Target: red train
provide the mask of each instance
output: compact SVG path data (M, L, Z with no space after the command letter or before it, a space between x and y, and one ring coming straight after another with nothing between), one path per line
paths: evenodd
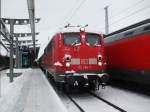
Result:
M137 83L150 84L150 19L148 19L143 21L125 28L107 35L105 39L104 40L105 46L105 50L107 61L108 72L111 77L120 79L125 80L137 82Z
M44 68L49 76L52 75L55 81L63 86L68 88L72 86L79 86L83 87L87 85L95 89L101 85L105 85L108 80L108 76L105 72L106 66L104 54L103 37L103 35L91 32L84 32L85 28L81 27L83 28L79 28L76 32L75 30L71 31L66 31L71 28L65 28L65 30L57 33L55 34L45 49L44 53L41 59L41 64L43 69Z

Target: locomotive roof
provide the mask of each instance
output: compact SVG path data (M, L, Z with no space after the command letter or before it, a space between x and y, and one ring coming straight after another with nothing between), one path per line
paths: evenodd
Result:
M69 27L65 28L59 28L61 29L57 32L63 33L70 32L80 32L80 27ZM101 34L102 32L90 29L89 28L85 28L85 32L94 33Z
M119 30L111 33L107 35L104 36L107 37L117 34L118 34L122 32L128 31L129 30L134 29L143 25L148 24L150 23L150 18L145 20L144 20L135 24L131 25Z
M118 40L125 38L130 38L136 35L147 33L149 33L150 31L150 23L148 23L143 25L127 30L116 34L114 34L109 36L104 39L104 42L107 43L108 43Z

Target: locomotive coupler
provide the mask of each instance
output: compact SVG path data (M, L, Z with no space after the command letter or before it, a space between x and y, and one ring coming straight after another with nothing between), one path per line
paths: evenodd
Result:
M75 80L74 85L74 87L79 85L77 80L76 82Z
M105 89L106 84L104 83L102 83L102 89Z

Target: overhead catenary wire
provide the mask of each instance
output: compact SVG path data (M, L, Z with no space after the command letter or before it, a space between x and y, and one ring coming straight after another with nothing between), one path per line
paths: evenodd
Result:
M68 20L72 14L78 6L78 4L81 2L79 0L75 0L75 1L68 12L66 13L64 17L60 22L60 24L59 22L56 26L60 28L63 28L61 27L67 24L69 24L68 21Z
M140 12L145 10L146 9L150 8L150 4L146 6L137 10L133 12L128 15L116 20L117 21L112 22L110 22L109 26L110 24L110 27L114 26L114 24L126 19L127 18L135 15L136 14L140 13ZM106 28L104 27L100 27L102 28L98 28L104 30ZM109 20L111 21L112 19Z
M81 1L77 0L76 0L74 4L75 4L77 5L73 5L71 8L66 14L64 18L57 26L60 28L62 28L62 26L63 26L70 23L70 22L73 17L81 7L85 2L87 0L79 0ZM73 8L73 6L74 6L74 7Z
M86 1L88 0L82 0L78 6L72 13L70 17L68 18L66 22L67 22L71 21L73 17L77 12L83 5L85 2Z
M111 17L112 18L118 17L119 15L129 11L136 6L141 3L145 1L146 0L141 0L133 4L128 7L127 7L124 9L120 11Z
M63 22L67 22L66 21L70 16L68 15L71 15L77 6L78 5L74 5L74 4L78 4L79 0L76 0L72 7L71 8L66 14L63 20ZM74 7L73 8L73 6L74 6Z
M110 24L111 25L112 25L121 21L121 20L125 20L124 19L134 15L146 9L150 8L150 4L142 8L131 13L130 14L119 19Z

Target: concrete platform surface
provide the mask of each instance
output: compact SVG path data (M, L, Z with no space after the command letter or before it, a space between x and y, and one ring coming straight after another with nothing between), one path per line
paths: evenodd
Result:
M27 70L20 76L16 78L14 82L7 87L7 93L5 89L5 94L1 96L0 101L0 112L67 112L67 111L65 107L55 92L52 87L49 83L40 69L30 69L28 70Z

